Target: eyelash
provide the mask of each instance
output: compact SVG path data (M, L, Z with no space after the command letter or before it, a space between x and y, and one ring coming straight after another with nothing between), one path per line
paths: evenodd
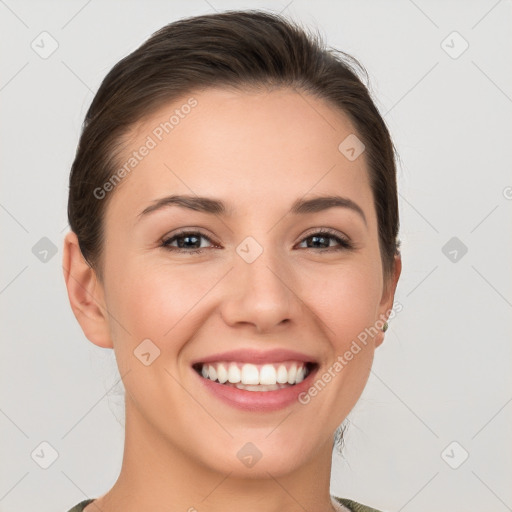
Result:
M318 231L314 232L302 239L300 243L313 237L334 239L339 245L338 247L319 248L321 252L336 252L344 250L352 250L354 247L348 238L343 237L337 232L328 228L322 228ZM176 247L171 247L170 243L178 239L193 235L199 235L198 238L203 238L215 245L211 238L199 231L187 231L185 230L178 233L169 238L162 240L161 246L165 249L171 251L175 251L180 253L195 254L199 254L203 252L205 248L193 249L189 250ZM317 251L319 249L312 248L305 248Z

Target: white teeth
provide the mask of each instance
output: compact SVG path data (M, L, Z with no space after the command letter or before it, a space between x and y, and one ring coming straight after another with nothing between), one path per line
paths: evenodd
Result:
M241 383L247 385L255 385L259 384L259 374L258 369L255 365L251 364L244 364L241 371Z
M218 379L220 383L225 383L228 379L228 372L223 364L219 364L217 367L217 379Z
M287 381L290 385L291 384L295 383L297 372L297 368L295 364L292 364L288 371L288 377Z
M276 378L277 383L283 384L288 382L288 373L285 366L281 364L278 368Z
M250 391L274 391L288 386L278 385L280 384L268 385L245 385L240 383L235 385L236 388L245 390Z
M274 367L269 364L265 364L261 369L259 377L259 384L266 385L276 385L276 371Z
M232 363L229 365L228 376L228 381L231 383L239 383L241 379L241 374L240 370L236 364Z
M304 380L308 372L304 363L299 362L274 364L265 364L258 366L253 364L232 362L226 363L203 363L200 374L205 378L225 384L233 384L242 389L248 389L255 386L260 386L259 390L272 390L300 383Z

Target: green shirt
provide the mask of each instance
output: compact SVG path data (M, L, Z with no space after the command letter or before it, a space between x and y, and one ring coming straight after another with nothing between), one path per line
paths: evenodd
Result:
M346 507L353 512L379 512L378 510L347 499L340 498L334 497L338 502L342 504ZM92 499L88 499L79 503L67 512L82 512L85 507L94 500Z

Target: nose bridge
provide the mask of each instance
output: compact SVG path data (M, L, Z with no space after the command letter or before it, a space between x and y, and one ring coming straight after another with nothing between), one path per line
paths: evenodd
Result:
M258 330L262 331L270 329L293 317L297 312L296 298L293 293L292 273L283 261L275 247L271 247L268 241L271 237L266 237L263 245L250 235L236 247L236 254L234 258L234 267L231 273L229 288L222 305L222 316L227 323L233 324L241 322L254 324Z

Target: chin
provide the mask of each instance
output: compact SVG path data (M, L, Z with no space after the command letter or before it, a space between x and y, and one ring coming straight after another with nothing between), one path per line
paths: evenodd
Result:
M230 473L230 478L253 479L267 479L271 476L276 477L282 477L294 472L312 458L315 451L314 446L308 447L298 439L296 443L291 443L290 439L286 440L283 436L277 436L271 441L262 437L258 440L249 441L249 436L244 436L244 440L231 440L227 443L219 443L223 451L210 453L207 464L215 471L224 474Z

